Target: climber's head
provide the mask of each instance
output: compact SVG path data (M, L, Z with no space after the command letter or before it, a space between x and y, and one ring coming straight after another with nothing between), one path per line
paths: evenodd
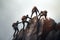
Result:
M18 23L19 23L19 21L15 22Z
M40 12L43 13L43 11Z
M34 6L33 9L36 9L38 7Z
M28 17L28 15L25 16Z
M44 13L47 13L47 10L44 10Z

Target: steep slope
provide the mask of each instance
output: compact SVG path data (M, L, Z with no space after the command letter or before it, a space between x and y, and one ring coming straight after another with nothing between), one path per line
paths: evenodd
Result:
M56 23L53 19L49 18L48 20L48 18L44 19L43 18L41 19L37 19L37 17L35 17L30 20L29 21L30 24L28 25L27 26L25 30L24 29L24 33L22 28L18 34L16 34L16 38L14 39L13 37L13 40L40 40L41 37L44 38L47 36L45 35L48 35L50 31L54 30L56 25ZM42 40L42 39L41 38L41 40ZM44 40L45 39L43 39L43 40Z

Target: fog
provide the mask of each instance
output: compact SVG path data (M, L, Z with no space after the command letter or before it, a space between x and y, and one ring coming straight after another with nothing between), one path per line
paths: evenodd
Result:
M57 23L60 22L60 0L0 0L0 40L11 40L12 38L12 34L13 36L14 31L11 25L13 24L11 23L18 21L16 20L21 21L21 17L24 15L28 15L27 14L30 16L31 15L31 11L33 7L34 6L38 6L36 7L40 10L39 11L43 10L47 10L48 12L48 17L49 17L55 20ZM22 24L20 24L19 27L20 30L22 28Z

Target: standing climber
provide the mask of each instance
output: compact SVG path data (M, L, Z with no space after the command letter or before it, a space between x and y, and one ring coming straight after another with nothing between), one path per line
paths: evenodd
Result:
M29 21L28 23L27 18L31 19L32 18L28 17L28 15L24 16L23 16L21 20L22 20L23 26L23 39L21 40L25 40L25 34L24 36L25 32L24 31L25 24L26 22L28 26L29 25Z
M40 15L39 13L41 19L41 16L45 16L45 19L47 15L47 11L45 10L43 11L41 11Z
M15 31L13 36L15 37L16 31L18 33L19 32L18 25L20 22L18 20L17 22L12 24L12 28L13 27Z
M25 22L29 24L29 21L28 23L27 18L31 19L32 18L28 17L28 15L24 16L23 16L21 20L22 20L23 25L23 29L24 31L25 23Z
M35 5L32 10L31 19L34 12L36 13L36 17L37 15L37 11L39 14L39 11Z

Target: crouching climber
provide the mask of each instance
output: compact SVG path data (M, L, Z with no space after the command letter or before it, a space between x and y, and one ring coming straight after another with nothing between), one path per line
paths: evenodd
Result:
M39 14L41 19L42 16L45 16L45 19L47 15L47 11L45 9L43 12L42 10Z

